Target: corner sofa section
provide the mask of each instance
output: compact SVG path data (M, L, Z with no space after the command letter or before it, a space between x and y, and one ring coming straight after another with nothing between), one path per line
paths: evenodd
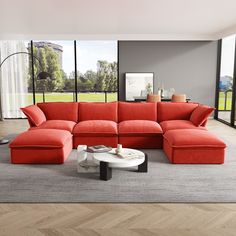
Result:
M29 130L15 139L10 143L12 163L21 163L23 151L19 156L17 150L22 149L29 149L32 151L27 153L29 160L38 150L50 148L46 144L37 139L37 135L40 136L46 132L51 134L50 139L47 139L48 145L53 141L53 137L60 143L62 148L64 145L63 141L57 140L60 136L67 136L69 132L74 149L79 145L95 145L102 144L114 147L119 143L125 147L134 148L162 148L163 144L163 137L169 131L169 140L173 140L171 130L182 133L190 128L192 134L196 129L208 133L205 127L207 120L213 109L209 107L200 105L196 103L171 103L167 102L149 103L131 103L127 102L93 103L79 102L81 103L69 102L52 102L50 103L38 103L37 106L33 105L22 109L28 119L30 126ZM69 156L69 151L60 156L60 161L55 162L52 158L51 163L62 163ZM56 135L54 131L60 131L61 135ZM26 141L32 136L34 141ZM207 140L203 145L207 146ZM171 152L168 151L168 156ZM26 143L29 142L31 146ZM164 151L166 152L164 145Z

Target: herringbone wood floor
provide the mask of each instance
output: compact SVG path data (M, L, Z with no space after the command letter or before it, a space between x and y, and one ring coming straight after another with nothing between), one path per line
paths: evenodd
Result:
M162 236L229 236L236 236L236 204L0 204L0 236L19 236L23 235L32 236L40 236L47 235L51 236L64 235L75 236L73 235L94 236L104 235L107 236L151 236L155 235ZM27 128L27 122L24 120L8 120L0 123L0 135L6 135L9 133L18 133ZM221 124L215 121L210 121L207 127L216 133L225 135L232 140L235 135L235 130Z
M0 235L33 235L37 236L48 235L71 235L69 236L77 235L96 236L101 235L114 236L112 235L121 236L125 235L130 236L149 236L154 235L167 236L183 236L187 235L200 236L215 236L236 235L236 204L0 204Z

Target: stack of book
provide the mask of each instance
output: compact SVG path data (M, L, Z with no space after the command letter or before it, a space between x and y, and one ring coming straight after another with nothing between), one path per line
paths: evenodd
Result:
M88 146L87 148L87 152L97 153L108 152L111 150L112 150L112 148L108 146L102 145L96 145L94 146Z
M139 158L143 158L141 154L140 156L140 154L136 152L131 150L127 150L123 149L121 152L117 153L116 149L113 149L113 150L108 153L110 153L117 156L119 158L127 159L129 160Z
M132 159L141 158L143 157L137 154L138 153L126 152L122 152L117 155L117 156L121 158L131 160Z

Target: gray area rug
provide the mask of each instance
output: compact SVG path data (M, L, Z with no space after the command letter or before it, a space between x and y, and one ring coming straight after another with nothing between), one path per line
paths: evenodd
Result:
M149 157L149 169L148 173L140 173L136 172L136 168L128 169L114 169L112 180L104 181L99 180L99 174L77 173L76 150L73 150L69 158L64 165L14 165L10 164L10 157L7 145L0 146L0 202L70 202L236 202L236 147L228 145L226 156L226 161L224 165L173 165L169 163L162 150L145 150Z

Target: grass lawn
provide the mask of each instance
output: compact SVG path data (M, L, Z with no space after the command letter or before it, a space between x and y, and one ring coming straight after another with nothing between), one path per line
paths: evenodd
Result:
M219 97L219 110L225 110L225 94L224 92L220 92ZM231 110L232 98L232 92L228 92L227 95L226 110Z
M72 102L73 100L73 93L46 93L45 96L45 101L48 102L54 102L58 101L65 102ZM103 93L78 93L78 101L81 102L104 102L105 100L105 94ZM109 102L113 101L117 101L117 93L108 93L107 95L107 99ZM27 94L28 104L32 104L33 102L33 94L29 94L31 93ZM36 94L36 102L43 102L43 95L41 94Z
M53 102L60 101L69 102L73 101L73 93L46 93L45 96L45 101L48 102ZM83 102L104 102L105 100L105 94L103 93L78 93L78 101ZM219 97L219 110L224 110L225 98L225 94L224 92L220 92ZM227 110L231 110L232 96L232 92L228 92L227 98L226 109ZM113 101L117 101L117 93L107 93L107 98L109 102ZM43 95L41 94L36 94L36 102L43 102ZM28 104L32 104L33 102L33 95L29 93L28 95L27 93L28 99Z

